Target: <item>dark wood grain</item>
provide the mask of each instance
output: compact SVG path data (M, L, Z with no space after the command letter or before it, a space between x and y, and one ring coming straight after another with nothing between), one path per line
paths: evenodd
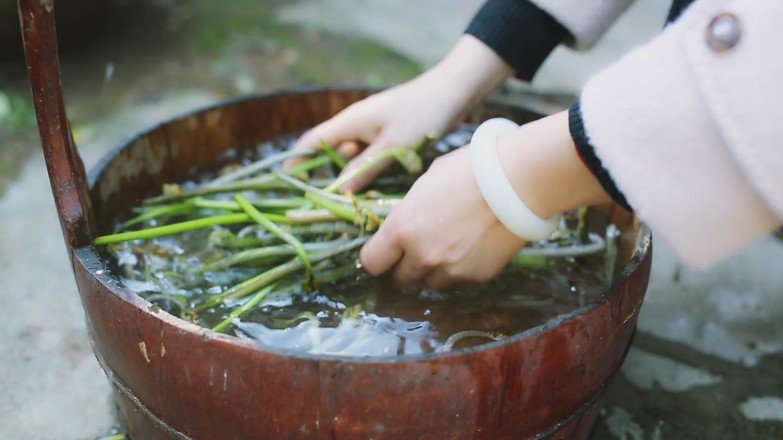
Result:
M90 201L84 166L75 145L66 113L61 86L61 78L54 15L53 0L19 0L19 13L29 82L34 104L44 156L53 194L65 241L69 248L85 245L91 243L94 231Z
M601 390L619 367L630 344L649 275L650 248L648 231L631 215L614 204L596 208L621 228L622 274L602 303L558 319L505 342L446 356L405 357L389 360L339 359L272 350L188 324L153 307L132 292L119 288L93 248L81 248L76 256L77 277L98 352L113 381L121 411L132 430L147 438L178 438L182 435L200 439L284 438L501 439L549 438L576 439L587 437L600 407ZM179 180L195 169L209 168L229 149L251 148L261 142L303 131L374 91L361 89L322 89L291 91L240 98L167 121L124 144L91 174L91 190L99 230L107 231L129 206L160 191L160 184ZM520 109L482 105L468 118L476 122L499 114L524 123L539 116Z

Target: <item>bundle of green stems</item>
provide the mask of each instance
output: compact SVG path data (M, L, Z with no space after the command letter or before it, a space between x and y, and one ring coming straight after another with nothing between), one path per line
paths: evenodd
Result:
M176 184L164 185L162 194L146 199L136 210L138 215L120 224L116 233L97 237L94 243L115 252L132 245L138 250L160 238L200 230L208 230L208 248L220 249L194 267L181 268L179 272L161 271L173 278L200 277L238 267L252 267L254 274L230 286L221 287L195 299L174 295L165 298L178 304L181 317L196 322L200 316L219 306L226 312L212 330L225 331L239 318L272 294L278 295L304 288L313 290L320 284L357 276L356 252L370 237L401 198L412 177L422 171L422 160L419 154L432 139L426 138L413 148L400 147L382 151L359 166L343 172L346 159L325 143L319 151L287 150L270 155L248 165L235 168L211 180L186 189ZM604 240L591 236L591 244L562 251L550 247L524 249L511 262L517 265L542 266L550 256L570 256L604 250ZM338 192L343 185L388 158L394 158L400 166L388 171L373 182L369 189L357 194ZM286 170L281 169L284 160L297 156L304 156L296 165ZM257 232L249 235L235 232L241 229ZM163 294L148 296L148 300L159 299ZM161 251L152 244L152 253ZM384 193L378 188L392 188Z
M330 145L323 144L320 151L283 151L225 173L212 180L187 189L175 184L164 185L162 194L145 200L136 210L138 215L120 224L117 232L96 238L94 244L109 247L130 243L141 245L162 237L208 228L210 246L222 249L216 258L188 270L190 275L198 275L254 263L259 273L227 288L190 304L180 299L181 316L194 321L210 308L231 303L237 305L212 329L225 332L232 322L274 291L279 292L303 285L312 289L320 283L333 282L357 272L355 260L341 265L329 264L331 260L345 259L367 241L402 195L385 193L372 189L356 194L338 192L343 184L367 171L379 161L395 158L405 172L385 175L386 182L400 186L400 176L418 174L423 166L418 152L430 141L424 138L415 148L402 147L385 150L349 171L341 172L347 163ZM264 238L241 236L231 231L254 225L265 232ZM282 161L297 156L308 156L286 171L281 168ZM167 273L173 277L183 275Z

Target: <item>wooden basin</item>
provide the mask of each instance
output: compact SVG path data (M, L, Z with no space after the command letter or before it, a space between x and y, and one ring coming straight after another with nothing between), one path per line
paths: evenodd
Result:
M573 311L505 340L453 352L382 359L322 357L261 348L252 342L213 332L169 315L121 285L90 243L95 235L110 232L114 221L144 198L157 193L162 184L184 178L190 170L208 168L229 149L253 147L259 142L298 132L332 116L351 103L370 94L370 90L303 90L240 99L188 114L145 132L113 152L92 172L88 183L70 130L62 96L52 0L18 0L27 66L50 182L97 357L112 384L119 412L131 437L137 440L172 439L522 439L585 439L598 413L603 388L618 370L629 347L648 280L651 260L651 233L631 215L613 204L595 208L619 227L619 274L602 302ZM522 124L538 116L520 109L484 105L467 118L478 122L492 116L506 116Z
M410 356L379 360L311 356L276 349L264 350L254 343L200 328L163 312L126 288L118 287L117 280L90 245L73 249L74 270L97 356L111 381L120 412L133 439L176 438L217 439L277 438L332 439L465 439L586 438L597 416L602 389L619 367L630 344L649 275L651 252L649 232L632 215L612 205L599 208L621 228L622 273L603 302L559 317L505 341L451 353ZM143 133L113 152L90 175L90 197L98 233L109 233L115 220L144 198L158 193L162 184L184 178L192 168L207 168L230 148L252 147L265 140L295 133L324 120L372 91L351 89L295 91L240 99L188 114ZM523 110L485 105L469 116L476 121L503 115L523 124L537 116Z

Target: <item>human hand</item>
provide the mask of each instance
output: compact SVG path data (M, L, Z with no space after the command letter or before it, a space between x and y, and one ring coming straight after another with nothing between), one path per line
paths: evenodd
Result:
M394 280L404 285L418 283L431 288L442 288L460 282L486 282L498 273L525 243L502 225L487 206L475 182L471 168L469 152L465 146L438 159L416 182L399 205L395 207L380 229L362 249L360 256L363 267L369 274L378 275L392 268Z
M319 149L323 142L335 146L340 153L353 158L342 172L349 173L375 155L385 150L397 147L413 147L421 142L423 136L437 137L446 132L456 118L462 114L464 104L448 94L435 71L416 78L408 82L384 91L353 104L332 118L313 128L300 137L294 148L299 149ZM393 157L380 160L369 169L342 186L341 191L355 191L364 186L394 161ZM368 145L362 152L357 141Z
M467 146L439 158L415 183L398 206L391 212L375 235L362 249L360 257L364 269L375 276L393 268L394 279L401 284L419 283L432 288L439 288L460 282L484 282L496 275L525 243L501 224L484 200L474 178L469 150ZM568 128L568 114L564 111L527 124L497 138L497 151L503 170L517 195L535 215L544 218L579 207L607 202L611 200L595 177L578 156Z
M320 149L323 142L336 146L341 153L353 158L342 173L349 173L383 150L399 147L415 147L425 136L438 137L463 116L470 106L480 100L506 78L512 70L492 50L469 34L461 38L450 53L438 64L412 80L369 97L350 106L332 118L315 127L303 135L295 145L294 149ZM379 161L368 170L340 187L344 191L356 191L368 183L394 160L390 158ZM357 141L369 145L362 152ZM286 166L291 167L296 159L287 162Z

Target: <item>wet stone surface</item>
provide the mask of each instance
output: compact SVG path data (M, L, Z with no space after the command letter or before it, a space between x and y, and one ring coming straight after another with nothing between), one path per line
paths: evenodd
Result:
M783 242L769 236L708 271L690 272L678 266L671 253L662 243L656 243L651 283L640 317L638 333L621 372L608 388L606 402L593 434L592 439L774 439L783 437L783 365L782 336L783 302L781 287L783 278L772 262L783 257Z

